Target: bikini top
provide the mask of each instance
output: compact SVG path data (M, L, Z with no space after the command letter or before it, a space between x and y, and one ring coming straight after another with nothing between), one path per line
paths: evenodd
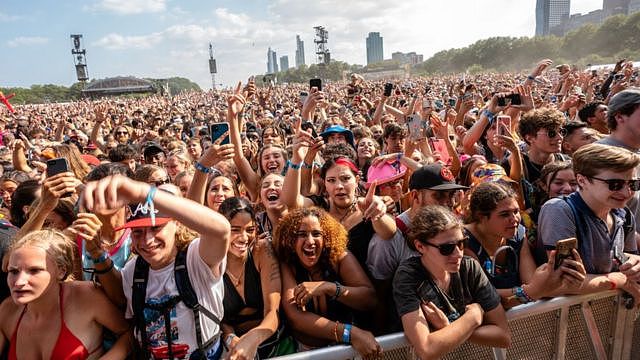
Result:
M83 360L88 358L93 353L101 348L101 343L97 348L90 352L85 347L83 343L69 330L64 321L63 302L63 286L60 286L60 292L59 296L60 300L60 306L61 326L60 331L51 355L51 360ZM16 345L17 347L17 333L23 316L26 311L27 307L26 305L23 309L11 338L8 359L11 360L17 360Z
M247 260L245 264L244 283L244 301L236 289L232 281L226 273L224 275L225 295L223 300L224 312L223 322L230 325L235 326L250 320L262 320L264 315L264 308L261 279L258 271L255 266L252 254L250 250L247 255ZM257 310L253 314L241 315L240 313L245 307Z

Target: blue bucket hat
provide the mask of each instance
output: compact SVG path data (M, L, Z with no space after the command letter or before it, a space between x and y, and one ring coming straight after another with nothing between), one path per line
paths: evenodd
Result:
M338 125L334 125L329 127L322 133L320 135L323 139L326 144L327 144L329 135L336 133L339 133L344 135L348 143L354 148L355 148L354 137L352 132L342 126Z

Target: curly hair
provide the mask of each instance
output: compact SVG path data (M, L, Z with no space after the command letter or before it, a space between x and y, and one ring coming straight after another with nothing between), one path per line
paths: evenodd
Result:
M517 202L517 196L512 188L495 182L486 182L478 185L473 189L470 196L469 207L466 222L469 223L479 222L483 216L488 217L497 207L499 202L509 198L515 199Z
M526 139L527 135L535 136L540 129L556 129L562 126L565 121L564 115L558 110L550 108L540 108L527 112L522 116L518 126L518 131L522 138L528 143Z
M302 219L311 216L316 217L319 221L322 230L323 242L324 244L320 258L320 263L327 264L336 264L347 249L348 235L346 229L336 220L325 211L316 207L309 207L307 208L300 208L288 213L276 228L274 233L273 242L274 249L279 260L284 263L291 265L298 261L295 249L295 244L297 239L296 234L300 226Z
M459 227L461 231L463 226L461 222L448 208L438 205L431 205L421 208L412 221L412 227L408 234L407 243L410 249L417 251L414 242L417 241L424 242L435 237L442 232Z

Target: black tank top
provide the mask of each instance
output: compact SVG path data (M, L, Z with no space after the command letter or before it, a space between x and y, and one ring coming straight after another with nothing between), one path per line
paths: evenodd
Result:
M224 282L225 290L223 302L224 310L224 314L223 323L233 326L252 320L256 320L261 321L264 316L264 306L260 275L254 264L252 252L249 250L245 264L244 285L244 301L236 289L228 275L224 274ZM248 315L240 315L239 313L246 308L256 309L255 313ZM236 334L241 337L244 334Z

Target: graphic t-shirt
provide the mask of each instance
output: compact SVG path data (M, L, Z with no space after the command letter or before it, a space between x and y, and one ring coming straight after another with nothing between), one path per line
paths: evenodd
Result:
M191 283L200 304L221 319L224 314L223 309L224 287L222 277L215 277L208 266L199 255L199 248L200 238L190 242L187 253L187 267ZM182 302L180 302L170 310L171 330L171 336L173 347L181 351L186 351L187 357L197 349L194 318L193 311ZM174 262L162 268L155 270L150 267L146 293L146 304L158 304L178 295L175 279ZM164 317L161 312L146 308L144 313L148 340L152 349L168 345L164 322ZM122 271L123 283L123 288L127 301L126 318L133 318L132 297L132 287L135 264L137 256L133 256L127 263ZM205 342L219 332L219 327L214 321L201 314L202 336ZM220 274L224 274L226 263L226 256L220 266ZM140 334L136 332L136 337L140 340Z

